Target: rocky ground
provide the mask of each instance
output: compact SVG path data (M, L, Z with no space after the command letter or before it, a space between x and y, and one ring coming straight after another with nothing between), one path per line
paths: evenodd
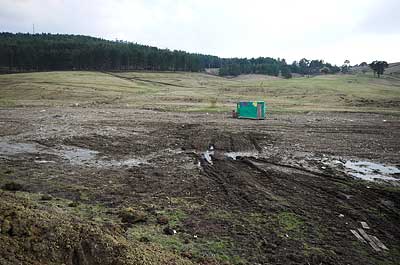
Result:
M399 186L400 130L400 119L396 116L366 113L324 113L272 114L262 121L232 119L225 114L191 114L115 108L13 108L0 110L0 183L2 187L0 209L0 264L187 264L191 263L212 264L396 264L400 258L400 190ZM360 233L360 229L380 241L362 242L350 230ZM362 163L357 169L349 168L349 164ZM362 180L354 177L369 177L375 181ZM363 227L360 222L367 222L369 229Z

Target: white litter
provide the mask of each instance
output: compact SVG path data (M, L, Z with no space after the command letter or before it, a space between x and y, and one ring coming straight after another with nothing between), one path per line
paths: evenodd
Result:
M370 229L370 228L366 222L360 222L363 228L366 229Z

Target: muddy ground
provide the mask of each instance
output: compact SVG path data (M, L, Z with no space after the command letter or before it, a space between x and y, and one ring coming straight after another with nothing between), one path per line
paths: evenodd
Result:
M15 108L0 110L0 184L4 187L6 183L23 184L14 191L1 191L3 208L12 213L1 212L0 217L2 242L14 242L14 246L2 249L3 264L31 264L38 262L44 264L118 264L113 260L95 260L97 245L104 246L106 239L97 240L101 230L106 235L137 244L145 248L155 247L175 255L176 259L167 259L172 264L182 262L209 264L396 264L400 259L400 190L398 181L365 181L353 177L343 166L346 161L368 161L390 165L398 170L400 161L400 118L396 116L366 113L324 113L272 114L262 121L232 119L226 114L190 114L114 108L105 109L85 108ZM12 229L14 221L29 216L31 225L43 227L55 220L58 212L70 220L57 240L51 241L56 247L46 247L53 258L47 258L33 247L22 245L32 233L17 233ZM367 243L360 242L350 231L362 228L360 221L366 222L370 228L364 231L376 237L388 248L375 250ZM74 233L77 224L86 227L95 226L94 241L89 239L91 234L85 232L84 245L87 251L82 251L82 241ZM146 217L129 224L120 214L123 209L139 212ZM104 255L122 255L120 243L115 246L111 246ZM215 146L211 163L203 158L210 145ZM65 253L65 248L56 246L73 237L69 252ZM48 233L33 233L39 240L48 240ZM42 213L33 216L23 210L36 211L37 207ZM400 179L398 172L390 178ZM120 264L129 264L130 260L122 260ZM167 222L157 221L161 215Z

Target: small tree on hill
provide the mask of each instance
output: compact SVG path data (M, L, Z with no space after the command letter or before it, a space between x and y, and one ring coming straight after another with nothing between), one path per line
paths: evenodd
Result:
M385 68L389 67L388 66L388 63L385 61L373 61L373 62L369 64L370 68L373 70L374 74L375 77L376 73L379 79L381 74L382 75L384 72Z
M300 60L298 64L299 68L299 70L300 74L305 75L309 75L309 69L310 61L305 58L304 58Z
M344 63L341 68L342 73L348 73L350 68L350 61L346 59L344 62Z

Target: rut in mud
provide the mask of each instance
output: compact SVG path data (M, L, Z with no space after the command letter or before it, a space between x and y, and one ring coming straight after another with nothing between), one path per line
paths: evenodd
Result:
M272 263L292 257L295 261L329 264L337 264L340 260L330 258L325 255L315 256L304 259L290 250L300 248L306 244L329 251L340 253L341 258L353 260L357 260L357 254L346 250L353 248L353 236L341 228L354 229L359 226L359 220L366 220L386 227L375 234L380 238L389 238L391 242L396 241L400 231L396 224L396 220L400 220L398 209L392 206L400 204L400 197L398 193L385 192L360 186L354 187L347 184L346 177L333 177L329 174L313 172L309 170L262 159L248 158L242 158L237 161L229 160L214 161L213 166L206 166L203 171L216 184L213 190L217 194L219 207L238 210L244 214L259 212L266 216L272 216L281 212L290 213L301 218L301 228L296 231L287 232L276 230L274 225L269 225L269 221L256 233L249 228L242 228L239 235L235 234L238 241L246 244L249 249L253 246L254 242L268 242L263 250L262 244L258 251L259 256L270 246L278 246L273 251L273 257L253 261L262 262L268 261ZM372 208L388 217L389 223L384 225L379 217L371 218L370 212ZM393 205L383 203L389 196ZM287 236L287 240L282 240L280 233L285 233L283 237ZM330 242L331 246L327 248L326 241ZM235 227L229 227L235 232ZM343 214L345 218L338 217Z

